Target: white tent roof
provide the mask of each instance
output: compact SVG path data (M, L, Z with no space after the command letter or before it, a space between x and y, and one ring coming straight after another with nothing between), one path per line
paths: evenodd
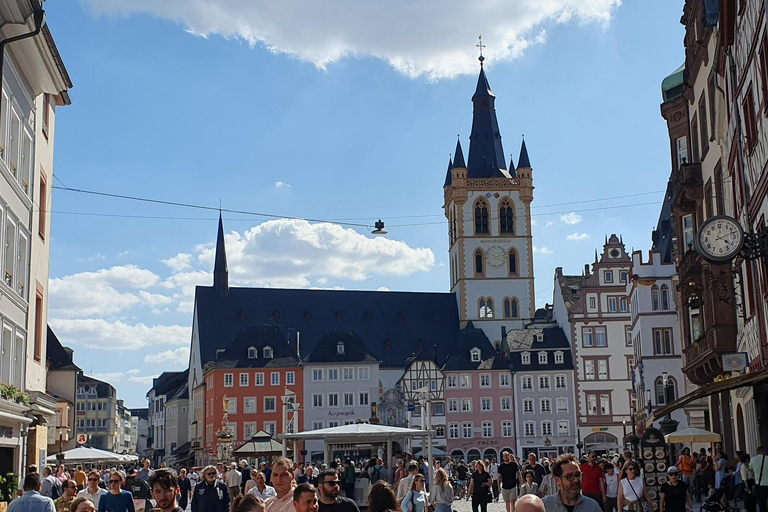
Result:
M63 452L64 458L64 462L98 462L115 461L117 462L135 459L135 456L125 455L118 454L94 448L80 446L73 449ZM57 462L56 455L52 455L46 458L46 462Z
M429 431L390 426L379 425L363 423L357 423L348 425L308 431L292 434L283 434L279 436L285 439L296 440L319 439L337 439L351 441L359 441L364 440L368 441L383 440L400 437L422 437L434 432Z
M703 443L720 442L722 439L720 435L706 430L690 427L685 429L671 433L665 436L666 443Z

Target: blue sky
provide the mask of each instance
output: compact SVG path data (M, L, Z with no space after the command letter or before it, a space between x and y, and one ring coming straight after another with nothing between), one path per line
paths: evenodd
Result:
M517 158L523 132L534 170L534 233L537 303L551 302L554 267L577 274L608 233L621 233L628 248L648 250L669 172L669 143L659 109L661 80L683 62L682 2L597 0L549 2L556 7L546 12L537 0L497 3L447 0L431 11L411 12L408 2L389 3L387 9L363 2L355 12L348 0L327 0L319 13L305 0L295 0L283 13L241 0L202 0L191 13L177 0L158 3L147 0L61 0L46 3L50 27L75 85L70 106L56 110L55 185L245 211L370 225L382 217L391 234L374 240L365 227L314 224L233 213L224 213L233 285L441 291L448 290L447 231L442 214L442 187L448 158L459 134L466 153L477 70L476 35L485 34L487 76L494 92L505 152ZM111 381L130 407L143 406L152 375L186 366L194 284L210 284L217 212L101 197L57 189L53 196L50 322L86 373Z

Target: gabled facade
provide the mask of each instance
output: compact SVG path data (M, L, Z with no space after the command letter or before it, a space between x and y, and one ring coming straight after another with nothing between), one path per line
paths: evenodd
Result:
M512 393L511 374L505 357L493 347L483 331L470 326L462 331L443 365L442 370L445 380L446 428L437 429L437 438L446 438L447 452L451 457L469 460L500 458L501 450L515 451L513 401Z
M166 403L170 394L180 386L188 377L188 371L176 371L172 372L164 372L153 380L153 386L147 394L149 409L149 438L147 444L151 452L153 467L159 467L161 463L170 452L165 443L166 437Z
M462 329L472 321L476 327L482 329L493 343L498 342L502 323L511 328L520 328L532 315L534 300L533 250L530 215L530 205L533 198L532 170L524 140L516 169L511 161L507 170L495 109L495 96L489 86L481 61L481 68L475 93L472 98L473 106L473 120L468 162L465 163L461 143L457 142L455 153L449 165L444 186L444 212L449 224L450 291L456 295Z
M75 447L75 439L76 413L75 408L76 400L78 375L82 370L74 363L72 349L62 346L52 329L47 327L46 348L47 369L46 388L47 394L55 398L56 402L56 414L54 423L48 426L48 452L52 454L67 450Z
M295 345L291 346L276 327L266 326L257 328L245 328L240 331L228 347L219 355L218 359L207 364L203 374L205 382L205 415L204 446L206 454L213 452L217 456L209 456L207 462L217 461L221 456L218 434L222 429L225 410L235 449L261 429L275 437L303 426L303 410L295 411L290 404L284 406L285 401L306 406L304 398L304 373Z
M525 329L508 331L503 349L509 361L514 392L514 435L517 441L517 448L514 452L523 459L530 453L535 453L540 458L575 452L578 434L577 429L573 355L570 344L563 330L549 319L545 322L532 323Z
M0 249L0 264L2 268L0 283L0 316L2 320L0 360L0 382L17 389L0 397L0 427L4 434L0 439L0 475L9 472L21 474L25 451L38 465L40 456L45 456L49 439L48 426L55 421L57 400L46 394L46 357L47 295L50 253L50 199L52 188L54 139L56 130L55 115L57 107L69 104L68 90L72 85L48 26L43 24L42 2L35 0L10 0L0 5L0 39L26 35L23 39L8 44L4 50L0 99ZM19 393L26 395L28 406Z
M78 385L76 398L77 418L75 435L86 434L86 446L109 451L115 451L118 446L118 430L121 425L117 412L117 396L115 388L108 383L86 376L81 373L78 377Z
M581 276L565 276L560 268L556 269L554 299L555 317L569 339L576 363L575 374L579 437L587 450L592 446L604 446L603 450L618 449L625 445L626 424L631 422L632 389L630 376L634 361L634 349L632 344L629 307L626 292L631 261L619 236L607 236L601 255L596 254L591 273Z
M379 368L380 363L360 339L354 333L332 332L325 335L303 362L304 385L303 422L303 430L314 430L349 424L361 421L367 422L372 418L379 400L380 379ZM306 447L312 460L323 459L323 440L306 441Z
M427 423L422 406L427 399L430 403L429 408L430 414L429 425L436 431L440 430L443 436L436 435L432 442L432 446L443 449L445 448L445 380L439 364L425 354L419 353L411 357L398 384L398 385L408 406L406 417L407 424L411 427L426 428ZM411 442L414 449L421 449L421 439L416 438Z

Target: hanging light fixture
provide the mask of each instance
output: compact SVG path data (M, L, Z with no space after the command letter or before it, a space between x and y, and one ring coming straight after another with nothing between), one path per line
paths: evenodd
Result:
M372 234L377 235L386 235L388 231L384 230L385 225L383 221L380 219L374 224L375 230L372 231Z

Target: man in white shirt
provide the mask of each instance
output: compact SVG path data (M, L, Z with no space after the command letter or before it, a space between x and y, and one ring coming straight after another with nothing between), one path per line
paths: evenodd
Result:
M230 470L226 474L225 478L225 482L229 492L230 500L232 500L240 494L240 485L242 480L242 476L241 472L237 469L237 463L232 462L230 466Z
M766 460L766 449L762 446L757 447L757 455L751 458L749 464L754 473L755 483L755 490L754 494L757 504L759 512L764 512L768 511L768 460Z
M418 463L412 460L408 465L408 475L402 478L399 483L397 489L397 499L398 503L402 502L405 496L411 489L414 476L419 473Z
M496 458L492 458L491 463L489 467L489 473L491 477L493 484L493 489L494 501L498 502L499 497L498 476L498 466Z
M98 509L100 498L103 494L107 494L108 491L99 487L100 475L98 471L92 470L87 474L87 483L86 487L77 493L77 498L85 497L92 501L97 509Z

